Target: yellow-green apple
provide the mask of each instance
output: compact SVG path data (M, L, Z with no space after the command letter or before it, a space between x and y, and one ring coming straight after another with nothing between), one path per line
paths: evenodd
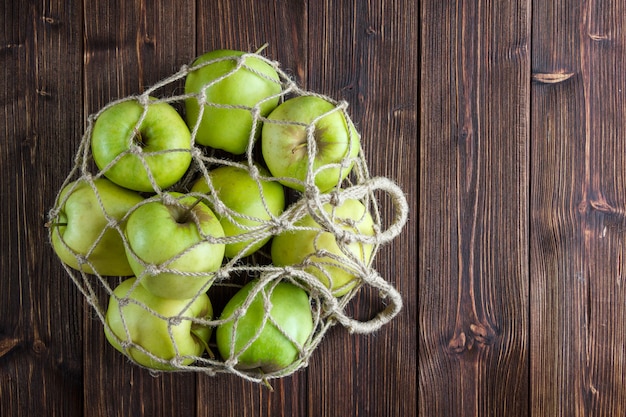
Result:
M166 189L180 180L189 168L191 161L191 134L184 120L170 104L151 100L144 106L136 99L119 102L104 110L96 119L92 130L91 144L94 162L107 178L121 186L134 190L146 192L155 191L152 180L159 189Z
M323 215L343 233L350 233L354 239L349 242L338 242L335 234L330 231L330 227L323 227L309 213L294 223L294 227L274 237L271 248L271 256L274 266L290 266L295 265L303 267L305 271L315 276L337 297L344 295L358 284L360 280L358 276L360 267L369 265L373 250L373 245L359 240L359 235L368 238L375 235L374 223L370 214L359 200L353 199L346 199L337 206L327 203L323 206Z
M131 268L144 287L157 296L165 298L184 299L190 298L200 291L206 291L223 260L225 244L217 241L225 235L219 221L211 210L197 198L179 193L169 192L157 197L133 210L129 215L125 229L125 234L128 240L127 255Z
M236 166L223 165L210 171L209 176L213 191L209 186L205 177L200 177L193 185L190 191L204 194L220 200L226 208L226 213L222 215L212 202L213 198L207 198L208 204L219 218L226 236L239 236L249 233L253 234L261 232L260 237L251 237L247 239L226 244L225 256L229 258L249 256L268 242L271 237L267 232L263 233L264 224L275 216L280 216L285 206L285 199L283 187L280 183L266 179L270 175L265 169L259 166L255 166L260 176L253 177L248 169Z
M109 302L105 317L105 337L113 347L140 365L157 370L170 370L182 365L189 365L203 354L213 329L205 322L211 320L213 312L209 297L203 293L190 300L179 300L162 298L154 295L137 283L134 277L125 280L115 288ZM179 357L180 363L174 364L170 360Z
M134 274L126 258L122 232L127 212L144 200L138 193L119 186L104 178L97 178L91 183L85 179L80 179L67 184L59 194L58 204L60 204L58 214L51 221L51 244L59 259L72 268L88 273L112 276L128 276Z
M313 322L310 303L307 293L299 287L285 281L271 281L257 291L260 280L253 280L241 288L228 302L221 314L220 320L226 320L216 328L216 340L219 351L224 361L236 359L235 367L242 370L258 369L264 373L276 372L289 366L298 360L304 345L311 336L313 329ZM248 308L239 314L242 306L250 301Z
M192 64L192 68L196 68L187 75L185 83L185 93L195 95L185 101L187 123L191 131L198 124L197 134L195 139L197 143L224 150L234 154L243 154L247 149L253 127L257 129L257 125L253 126L252 108L257 107L260 116L266 116L278 103L282 88L279 77L275 69L265 61L254 55L244 57L243 51L221 49L212 51L199 56ZM202 93L207 96L203 106L200 98ZM258 129L254 135L258 138Z
M287 100L276 107L269 115L262 128L262 154L266 164L273 176L279 177L284 185L300 191L304 191L304 183L309 179L309 175L314 175L314 183L321 192L325 192L337 186L350 172L360 149L360 137L353 124L335 104L316 96L298 96Z

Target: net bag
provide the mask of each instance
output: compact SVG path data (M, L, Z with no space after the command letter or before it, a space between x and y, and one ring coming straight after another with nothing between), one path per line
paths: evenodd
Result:
M399 292L372 267L378 249L399 235L407 219L408 207L402 190L390 179L370 175L359 135L347 112L348 104L301 88L277 63L258 53L220 52L186 66L142 93L111 102L89 118L73 164L48 215L49 238L68 275L86 299L103 326L107 340L134 363L157 372L231 373L257 383L289 375L305 366L329 329L338 324L351 333L372 333L393 319L403 307ZM350 301L363 290L382 300L382 308L364 321L348 314ZM222 92L248 85L244 76L269 87L263 96L232 100ZM276 109L299 98L319 105L317 112L302 119ZM337 126L344 129L343 150L322 136ZM278 144L282 136L299 131L300 143L285 151ZM235 148L221 136L234 132L245 139ZM290 170L288 164L296 156L300 157L300 169ZM340 156L324 160L321 156L335 152Z

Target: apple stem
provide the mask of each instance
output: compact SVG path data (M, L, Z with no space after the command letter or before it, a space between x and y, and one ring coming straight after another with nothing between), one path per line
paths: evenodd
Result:
M267 388L272 392L274 391L273 388L267 379L263 378L262 381L263 383L266 387Z
M255 54L259 54L270 45L267 42L259 48L255 53Z
M137 145L142 148L145 147L146 144L144 143L142 135L140 130L136 128L134 130L134 134L133 141L135 145Z
M292 150L292 155L301 149L306 148L308 144L307 142L303 142L295 146Z
M196 201L190 206L189 206L180 219L179 223L185 223L190 220L189 219L191 211L202 201L202 197L198 197Z
M58 227L66 226L69 224L66 222L48 222L43 225L47 228Z
M215 356L208 344L198 333L195 329L192 329L191 332L192 334L203 346L211 359L215 359Z

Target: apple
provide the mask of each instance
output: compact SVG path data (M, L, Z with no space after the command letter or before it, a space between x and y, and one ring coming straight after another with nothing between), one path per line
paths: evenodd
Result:
M259 178L257 182L248 169L236 166L224 165L210 171L209 176L215 195L225 206L227 211L224 215L220 215L220 211L211 203L211 198L207 199L208 205L215 212L219 219L226 236L239 236L243 234L263 232L264 223L281 214L285 206L284 189L280 183L273 181ZM226 244L225 253L226 258L243 257L248 256L260 249L272 236L265 232L265 236L251 238L241 241ZM197 179L190 191L209 195L213 194L204 176ZM254 165L261 176L268 177L269 173L264 168Z
M356 238L351 242L338 242L335 236L328 227L324 227L317 222L311 214L307 214L299 220L295 222L292 228L274 237L271 248L271 256L274 266L299 266L314 276L330 290L334 296L338 297L346 294L360 282L358 275L360 267L369 265L373 251L373 244L361 242ZM360 236L371 237L375 235L374 223L370 214L359 200L353 199L346 199L337 206L327 203L322 206L325 213L316 213L325 216L339 229L351 233L356 237Z
M116 349L140 365L157 370L169 370L176 369L178 365L189 365L202 355L212 332L212 328L200 321L211 320L213 312L209 297L203 293L190 300L179 300L162 298L154 295L137 283L134 277L125 280L115 288L109 302L105 317L105 336L109 343ZM174 364L169 361L177 357L181 359L180 364ZM180 322L170 321L173 317L181 317Z
M353 124L335 104L316 96L298 96L284 101L270 113L262 128L261 142L263 158L272 175L279 178L282 184L302 192L310 171L314 176L314 183L320 192L324 193L337 186L349 173L360 150L360 137ZM313 130L309 138L309 128ZM313 154L309 157L309 149Z
M265 116L277 106L282 88L278 74L272 66L258 57L253 55L242 57L245 53L240 51L222 49L211 51L200 56L193 62L192 67L199 67L186 75L185 86L185 93L195 95L185 100L186 120L191 131L199 124L195 139L197 143L226 151L236 155L245 153L251 138L251 130L259 126L253 126L253 117L251 109L257 106L261 116ZM206 94L206 103L201 107L200 94ZM243 66L237 64L243 58ZM254 137L258 137L257 129Z
M70 267L91 274L97 273L108 276L128 276L134 274L127 260L122 235L122 230L127 212L144 200L138 193L121 187L104 178L93 179L93 185L85 179L80 179L67 184L59 194L58 203L58 212L50 222L52 247L60 260ZM86 263L78 261L83 256ZM119 223L119 228L114 227L115 222Z
M201 290L205 291L214 277L214 272L220 268L224 255L225 244L215 240L224 237L223 229L213 212L197 198L174 192L170 192L157 197L133 210L129 215L125 229L125 234L128 240L127 255L131 268L144 287L155 295L163 298L184 299L191 298Z
M307 293L299 287L286 281L270 281L264 285L258 280L253 280L244 286L229 300L221 314L220 321L224 320L223 324L218 325L216 331L216 339L218 350L225 361L236 360L235 368L242 370L258 369L267 374L281 370L295 363L299 358L303 347L312 334L313 326L311 307ZM240 309L249 301L249 306L239 315ZM266 308L266 299L270 303ZM266 311L270 312L268 317Z
M169 103L151 100L144 106L137 99L118 102L97 115L92 131L91 144L94 162L107 178L119 185L136 191L151 192L170 187L183 177L191 163L191 134L183 119Z

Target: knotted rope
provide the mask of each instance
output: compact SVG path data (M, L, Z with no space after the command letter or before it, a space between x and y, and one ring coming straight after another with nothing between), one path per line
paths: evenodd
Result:
M309 257L303 265L279 267L271 264L268 256L258 255L225 259L220 269L214 272L211 280L186 305L191 305L200 295L212 288L238 286L234 283L258 278L258 283L239 313L243 314L255 295L262 295L265 313L264 320L280 328L270 315L271 305L268 289L278 281L287 281L305 290L310 299L314 331L305 343L299 347L299 359L286 368L269 374L254 370L238 370L236 357L225 360L211 353L192 358L192 364L182 364L188 358L178 353L166 362L133 341L127 328L127 338L118 338L123 349L136 349L156 361L165 362L172 367L172 371L196 371L213 375L224 372L238 375L245 379L257 382L288 375L307 365L310 357L330 327L338 324L352 333L368 333L376 331L393 319L402 308L402 298L398 291L373 268L373 260L380 246L389 243L400 234L408 217L408 206L403 192L391 179L370 176L362 147L354 160L347 158L331 166L340 170L352 169L351 174L329 193L321 192L315 185L315 174L329 166L314 169L312 163L317 153L314 131L316 119L307 127L308 172L305 181L300 183L305 191L289 193L288 204L282 213L254 226L239 223L238 219L259 220L235 212L216 199L209 173L213 168L229 165L247 170L260 187L262 180L275 181L287 179L263 176L257 167L259 156L255 149L258 139L257 128L269 120L260 113L260 104L250 107L209 103L205 93L162 95L160 91L183 80L189 73L219 60L231 60L236 63L232 72L212 81L216 83L242 69L254 72L264 78L268 77L245 64L248 58L257 58L273 67L279 76L281 101L291 97L313 95L334 104L333 112L340 112L349 122L348 103L301 89L280 67L279 63L256 53L249 53L241 56L225 57L197 66L183 65L179 71L155 84L142 93L111 102L87 118L87 126L77 151L73 165L61 188L82 182L89 184L107 218L107 223L98 240L110 229L118 233L127 249L129 245L123 226L129 215L137 208L152 201L177 202L168 192L175 191L211 199L215 213L236 223L246 232L242 235L217 238L204 236L208 240L218 243L255 242L299 228L298 221L309 215L320 225L320 229L333 234L339 246L347 256L341 257L319 250L327 256L324 262ZM198 125L191 128L191 145L189 150L158 151L152 154L171 152L189 152L192 162L186 175L176 185L164 190L158 186L147 162L150 155L138 146L131 146L128 152L141 160L155 191L119 220L107 214L94 181L106 177L107 171L126 155L120 155L102 170L95 168L91 147L94 124L103 112L120 102L136 101L145 108L136 124L140 126L146 116L149 103L162 102L176 106L188 99L198 100L201 111L208 105L249 111L253 121L246 152L241 158L225 157L211 149L196 143ZM64 265L68 275L92 307L96 315L106 328L106 301L114 296L121 307L133 303L149 310L146 306L130 298L117 296L113 292L121 278L101 275L92 263L88 254L75 254L79 267L90 266L94 273L87 273ZM347 199L356 199L363 203L374 222L375 233L371 235L360 234L341 226L333 213L323 210L326 204L337 206ZM325 269L331 259L334 267L348 271L358 277L358 285L343 296L337 297L306 266ZM370 287L386 306L366 321L354 319L346 311L347 304L365 287ZM150 313L168 322L171 342L176 346L172 329L186 320L196 324L215 328L225 322L217 318L203 319L179 315L165 317L151 310ZM159 265L144 263L145 273L137 278L134 287L146 276L167 270L185 276L194 276L200 273L177 271L169 266L185 252ZM373 246L372 256L367 260L351 255L346 246L355 242ZM54 206L48 213L49 225L56 222L69 193L62 197L60 190ZM190 192L190 185L200 177L205 178L212 192L204 194ZM393 211L383 214L380 202L384 194ZM199 229L199 220L192 215Z

